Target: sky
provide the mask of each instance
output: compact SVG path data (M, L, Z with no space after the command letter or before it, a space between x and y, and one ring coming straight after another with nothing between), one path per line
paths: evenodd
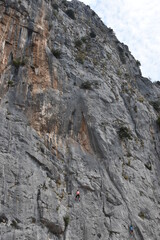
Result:
M124 44L128 45L130 51L135 58L140 61L142 74L144 77L148 77L152 81L160 81L160 0L80 0L91 7L99 16L105 24L113 29L119 41L123 42Z

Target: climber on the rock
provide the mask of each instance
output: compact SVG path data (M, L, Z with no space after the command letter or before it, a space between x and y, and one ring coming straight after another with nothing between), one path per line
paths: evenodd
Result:
M134 226L130 225L129 230L130 230L130 234L133 234L133 227Z
M80 202L80 193L78 189L76 192L76 194L75 201L77 198Z

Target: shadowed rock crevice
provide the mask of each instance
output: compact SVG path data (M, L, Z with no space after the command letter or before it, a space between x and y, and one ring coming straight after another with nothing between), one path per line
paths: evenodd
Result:
M63 235L63 231L61 226L59 225L58 224L58 223L49 222L48 220L41 218L41 223L45 225L49 230L50 232L57 236L61 235L62 233Z

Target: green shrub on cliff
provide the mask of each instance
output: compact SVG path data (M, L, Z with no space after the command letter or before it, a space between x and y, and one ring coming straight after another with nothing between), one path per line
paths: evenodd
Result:
M160 128L160 115L157 119L157 123Z
M61 51L58 49L52 49L51 51L54 56L58 59L59 59L61 55Z
M79 51L77 54L76 59L76 61L80 63L80 64L84 64L85 56L86 56L84 52Z
M65 224L65 228L68 226L70 219L68 215L65 215L63 218Z
M118 132L120 138L123 139L130 139L131 140L132 139L130 131L127 127L122 127L124 126L120 127L119 131Z
M154 101L150 102L150 103L156 111L160 111L160 101Z
M76 40L75 42L75 46L76 48L80 48L82 46L83 42L80 40Z
M73 10L72 9L68 9L66 12L66 13L71 19L75 20L75 15Z
M24 66L25 65L25 61L20 59L21 58L16 58L18 59L13 59L13 66L16 66L14 67L19 68L20 66Z
M8 87L13 87L14 86L14 82L11 80L9 80L8 83Z
M92 84L88 81L84 82L83 82L80 87L82 89L86 89L91 90L92 88Z

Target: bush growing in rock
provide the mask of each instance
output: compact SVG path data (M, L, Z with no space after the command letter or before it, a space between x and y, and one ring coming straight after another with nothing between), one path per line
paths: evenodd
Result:
M75 46L76 48L80 48L82 46L83 42L80 40L76 40L75 42Z
M157 123L160 128L160 115L157 120Z
M36 223L36 218L32 217L31 219L33 224Z
M59 176L56 180L56 183L59 187L62 183L60 178Z
M13 87L14 86L13 81L9 80L8 83L8 87Z
M19 68L20 66L24 66L25 65L25 61L20 59L21 58L16 58L18 59L14 59L13 62L13 66L16 66L14 67Z
M83 82L80 87L82 89L86 89L91 90L92 88L92 84L88 81L84 82Z
M59 9L59 8L58 4L54 3L53 2L52 6L54 9L58 11Z
M125 54L121 52L119 56L120 56L120 61L121 59L122 64L126 64L126 61Z
M118 43L117 47L118 49L120 59L123 64L126 64L126 59L124 50L123 46Z
M139 60L136 61L137 66L141 66L141 64Z
M154 101L150 102L150 103L156 111L160 111L160 101Z
M75 16L74 11L72 9L68 9L66 12L66 13L71 19L75 20L76 19Z
M142 103L144 102L144 96L143 98L142 96L137 99L137 100Z
M52 49L51 51L54 56L58 59L59 59L61 55L61 51L57 49Z
M92 9L92 16L95 16L96 14Z
M57 206L56 209L56 211L58 211L60 207L61 206Z
M90 37L93 38L97 37L96 36L95 32L91 31L90 33Z
M5 214L1 214L0 217L0 223L7 223L8 221L7 216L6 218Z
M131 160L129 158L128 161L126 164L127 166L131 166Z
M131 140L132 139L130 131L127 127L120 127L119 131L118 132L120 138L123 139L130 139Z
M137 113L137 106L135 104L134 109L135 113Z
M113 33L113 29L112 28L108 28L108 31L111 33Z
M85 43L87 42L87 37L83 36L81 39L82 42Z
M123 173L122 174L123 178L127 181L129 180L129 178L127 174Z
M117 70L117 75L120 76L122 75L122 73L120 69Z
M63 218L65 225L65 227L66 229L69 223L70 219L68 215L65 215Z
M11 226L16 229L18 229L18 224L16 220L12 220Z
M160 85L160 81L158 81L154 82L158 85Z
M107 57L110 61L111 60L111 56L112 57L110 53L107 53Z
M98 238L101 238L101 234L99 232L97 235Z
M145 216L144 212L140 211L142 212L139 212L138 216L144 220Z
M67 7L68 7L68 4L66 0L63 0L62 3L63 4Z
M82 52L78 52L77 56L76 57L76 61L80 63L80 64L84 64L85 56L86 55Z

